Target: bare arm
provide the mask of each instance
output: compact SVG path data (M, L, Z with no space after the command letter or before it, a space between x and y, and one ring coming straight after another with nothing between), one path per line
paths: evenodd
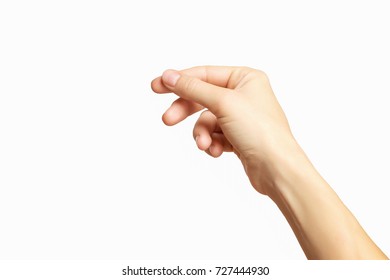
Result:
M287 219L308 259L387 259L386 255L381 251L365 232L351 212L347 208L333 190L314 168L297 144L292 144L289 152L279 155L280 161L278 175L275 176L274 182L275 186L274 191L267 193L270 197L277 205Z
M241 161L251 183L258 192L268 196L275 202L286 218L294 232L308 259L387 259L386 255L378 248L365 232L353 215L346 207L332 189L315 169L292 135L288 122L272 90L267 77L263 72L245 67L221 67L209 66L192 68L180 71L169 70L152 82L152 89L159 94L172 92L179 96L163 116L163 121L168 125L174 125L184 120L187 116L206 108L195 124L193 136L199 149L214 157L218 157L224 152L234 152Z

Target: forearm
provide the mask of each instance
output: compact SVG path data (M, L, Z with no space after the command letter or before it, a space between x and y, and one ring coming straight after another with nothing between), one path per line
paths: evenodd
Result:
M288 221L308 259L387 259L383 253L368 236L353 215L342 202L333 190L317 172L298 145L291 145L292 152L279 153L279 159L275 165L276 172L275 176L274 187L268 194L280 209Z

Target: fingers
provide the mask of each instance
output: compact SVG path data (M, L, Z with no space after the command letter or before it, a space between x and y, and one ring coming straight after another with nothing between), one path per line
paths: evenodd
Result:
M234 85L230 85L229 82L232 77L234 72L243 70L239 67L217 66L199 66L180 71L179 70L180 74L197 78L207 83L212 84L219 87L228 88L234 88Z
M234 88L234 83L228 83L236 79L232 79L236 75L232 75L236 72L242 72L249 69L240 67L213 66L199 66L179 71L180 74L197 78L207 83L213 84L213 85L225 88ZM152 80L151 86L154 92L159 93L167 93L172 92L169 88L165 86L162 80L161 76Z
M180 71L170 70L165 71L162 76L153 80L151 84L152 89L157 93L165 93L172 92L179 96L179 97L163 115L163 120L166 125L174 125L178 123L194 113L206 107L210 110L201 114L194 128L194 136L198 148L204 151L214 157L218 157L225 151L233 151L233 147L223 134L218 125L216 116L223 117L222 106L222 98L228 94L232 94L234 89L248 72L254 69L239 67L207 66L196 67Z
M200 116L194 127L193 136L199 149L205 151L210 155L214 157L218 157L224 152L229 152L233 151L231 144L227 140L221 131L219 127L217 122L217 118L209 111L204 111Z
M166 87L179 96L183 98L197 103L214 111L216 110L218 102L222 97L222 95L227 94L228 90L224 88L213 85L196 78L189 76L183 75L176 71L172 70L168 70L163 73L162 81Z
M211 136L214 131L216 128L217 124L217 120L215 116L209 111L203 111L196 123L194 127L193 134L193 136L199 149L204 151L208 149L209 149L210 146L212 142L212 140Z
M156 93L170 93L171 91L167 88L165 86L162 81L162 77L161 76L152 80L151 85L151 89Z
M218 157L222 155L223 152L232 152L233 150L233 148L229 141L228 141L222 133L216 133L214 132L211 137L212 139L212 143L209 148L208 150L210 155L214 157Z
M171 126L176 124L182 121L189 116L203 109L203 106L200 105L194 102L188 101L184 99L180 98L179 98L173 102L171 106L167 109L165 113L163 114L162 119L165 124Z
M215 113L217 111L219 102L224 95L232 92L231 90L237 85L242 77L247 73L254 70L249 68L239 67L206 66L205 66L200 67L196 67L180 71L168 70L164 72L162 76L153 80L151 85L153 90L158 93L162 93L173 92L184 99L198 103L208 108Z

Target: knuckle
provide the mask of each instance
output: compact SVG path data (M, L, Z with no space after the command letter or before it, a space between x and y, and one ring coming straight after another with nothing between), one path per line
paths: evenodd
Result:
M268 78L266 73L264 71L257 69L252 68L245 66L241 67L240 68L240 72L244 74L245 75L251 75L255 77L263 79L267 79Z
M252 74L257 78L263 80L268 80L268 76L267 75L264 71L256 69L253 69Z
M256 71L256 70L250 67L246 66L242 66L239 68L241 72L246 73L247 73L251 72Z
M256 69L255 71L258 76L261 77L267 77L267 75L264 71Z
M230 78L230 84L226 87L230 88L234 88L235 87L231 85L235 85L237 84L245 78L261 80L261 81L266 82L268 81L268 77L267 77L266 73L261 70L256 69L245 66L240 66L235 69L232 73L231 77Z
M255 69L254 69L249 73L247 74L247 78L252 79L257 81L259 85L264 86L270 83L267 75L264 71Z
M267 74L263 71L259 70L256 70L256 75L258 78L260 80L265 83L269 83L269 79Z

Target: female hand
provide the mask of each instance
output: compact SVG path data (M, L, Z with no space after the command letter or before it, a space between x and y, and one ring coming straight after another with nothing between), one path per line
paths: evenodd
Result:
M180 71L167 70L152 82L152 89L158 93L174 92L179 97L163 115L163 121L168 125L175 125L190 115L205 108L195 125L193 134L198 147L216 158L224 152L234 151L240 159L251 182L256 190L271 197L288 221L308 259L388 259L369 237L352 214L345 206L337 195L316 170L292 136L286 117L274 95L267 78L263 72L244 67L214 67L208 66L192 68Z
M152 80L152 89L157 93L167 93L172 92L180 96L163 115L163 122L168 125L174 125L182 121L192 114L205 108L194 126L193 136L199 149L205 151L213 157L218 157L224 152L235 152L241 161L250 180L255 189L265 195L273 185L273 181L278 172L277 168L279 156L285 156L286 151L292 149L297 150L297 145L291 133L288 122L281 107L275 97L265 73L246 67L232 67L204 66L179 71L169 70L164 72L162 76Z

